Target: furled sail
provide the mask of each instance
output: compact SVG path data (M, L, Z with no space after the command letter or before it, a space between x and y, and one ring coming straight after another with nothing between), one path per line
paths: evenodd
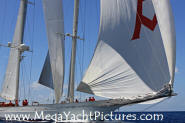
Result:
M63 15L62 0L43 0L43 6L45 18L45 20L47 31L48 41L49 53L51 68L51 72L53 81L53 85L55 92L55 98L57 103L58 103L62 94L63 89L64 73L64 32L64 22ZM48 74L49 73L45 72L41 75L44 76L47 78ZM50 82L50 80L46 80L46 84L48 82ZM45 64L47 64L47 60L46 58ZM45 65L44 67L45 67L49 65ZM44 70L46 68L43 68L43 69ZM46 75L43 75L44 74Z
M132 0L101 0L101 11L100 24L99 39L94 55L90 64L80 84L77 89L79 91L96 95L108 98L123 98L121 97L130 98L135 97L152 93L154 94L164 88L164 86L170 83L173 83L175 63L175 44L176 42L175 37L174 24L170 6L169 0L158 1L154 0Z
M23 39L24 29L26 13L27 9L27 5L26 4L27 0L20 2L20 6L18 16L15 30L13 40L10 47L11 47L10 53L9 57L6 71L4 79L4 81L0 95L3 98L7 100L16 100L18 98L19 80L19 69L20 67L19 60L21 60L20 55L21 55L20 50L18 50L20 47L21 42L22 44Z

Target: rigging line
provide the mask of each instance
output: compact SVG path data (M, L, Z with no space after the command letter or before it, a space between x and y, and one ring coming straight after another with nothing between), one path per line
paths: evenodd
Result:
M83 38L84 40L82 40L82 60L81 58L82 66L81 67L82 71L80 72L82 72L81 75L81 81L83 79L84 67L84 43L85 45L84 41L85 43L85 39L86 33L85 35L86 31L85 28L86 30L85 26L86 28L86 8L87 4L85 0L84 2L84 6L83 9L84 7L83 15L84 19L82 20L84 21L82 27L83 25L82 30ZM82 98L81 92L80 94L80 99L82 102L81 96Z
M0 38L0 43L3 43L3 39L4 31L3 32L4 28L5 23L4 25L5 21L6 15L5 17L6 13L5 15L6 11L6 2L7 0L3 2L5 2L5 6L4 4L1 8L2 8L3 11L4 9L4 13L2 10L2 16L0 16L1 17L3 18L1 19L0 20L2 21L1 25L2 23L2 30ZM1 47L0 46L0 48L1 48Z
M19 81L21 81L19 85L19 87L21 87L20 85L23 85L23 91L22 88L19 89L21 95L20 96L22 95L24 98L25 100L25 89L24 76L24 71L23 73L24 69L24 59L21 64L21 75L22 79ZM24 92L21 92L22 91ZM20 99L20 98L19 97L19 99Z
M30 10L30 8L28 8L30 6L27 6L27 8L26 12L27 11L25 23L24 32L23 43L27 43L27 41L25 40L30 39L31 40L31 38L29 38L29 36L31 33L30 28L31 30L30 25L29 17L30 17L28 14ZM21 55L22 59L21 65L22 77L23 91L23 96L25 100L27 96L25 89L27 90L25 84L25 76L27 76L26 67L27 69L26 64L24 58L24 54L26 57L26 53L23 53L22 57Z
M32 38L30 38L31 36L30 35L32 31L31 28L31 20L30 22L31 18L30 20L31 17L31 12L29 12L31 8L32 7L27 6L30 8L27 8L27 15L26 24L26 28L25 28L27 32L28 35L27 36L28 40L29 38L31 42ZM26 41L29 42L29 40ZM25 43L27 42L25 41L24 41ZM30 15L28 15L29 13ZM25 36L26 38L26 35Z
M87 54L89 49L88 46L90 46L86 44L88 43L86 39L87 38L86 35L87 37L86 32L87 34L86 30L87 20L86 22L87 18L86 19L87 15L87 10L86 12L87 8L87 4L88 5L86 1L86 0L84 2L84 14L83 12L84 16L84 20L83 31L83 38L84 40L82 46L83 44L82 53L82 71L83 69L82 73L84 73L85 65L85 59L87 62L88 57L87 59L88 55L89 54Z
M96 8L97 12L96 15L97 13L97 18L101 15L98 14L101 14L97 11L100 10L98 8L98 4L97 0L96 1ZM99 19L97 19L97 24L98 26L99 24ZM99 4L100 6L100 1ZM98 0L98 1L99 1L100 0Z
M27 88L29 88L29 85L28 87L25 81L25 80L29 75L27 71L28 67L27 68L26 60L23 59L23 64L22 62L23 66L22 64L23 67L22 72L23 72L23 76L24 88L25 98L27 98L27 93L29 95L27 91L26 93ZM26 89L26 90L25 91L25 89Z
M69 81L69 77L68 77L70 72L69 69L70 69L70 65L71 51L71 45L70 47L71 42L70 44L71 41L69 37L65 37L65 47L66 45L65 52L65 57L66 61L65 68L65 73L68 73L66 74L65 74L65 78L66 82L65 83L67 82L66 86L67 84L68 86ZM65 98L67 98L67 93L65 93Z
M16 2L16 7L18 8L14 8L16 9L12 12L16 11L18 13L14 14L13 14L12 18L9 19L11 20L10 23L11 21L10 25L10 29L12 29L13 33L13 37L14 35L15 31L14 33L15 30L14 29L16 28L16 23L18 22L14 21L17 19L17 16L19 12L19 5L17 0ZM7 33L6 32L7 35L6 36L9 34ZM15 27L13 27L14 25ZM12 38L11 40L13 40Z
M78 62L80 70L80 79L82 75L82 67L81 69L80 65L81 67L80 56L81 55L77 54ZM77 48L78 53L80 48L78 47L77 47ZM77 67L76 65L76 70L77 70L78 65ZM77 78L79 76L76 76L76 80ZM76 84L79 84L79 80L78 83ZM77 74L77 71L75 71L76 72ZM78 46L79 46L79 45L78 44Z
M101 25L100 24L100 13L101 9L100 11L101 7L100 9L101 4L99 0L98 1L98 3L96 0L96 6L97 14L96 12L97 16L96 14L97 18L96 21L97 19L97 23L98 27ZM97 39L93 50L93 55L96 49L96 46L98 42L99 38L98 35L99 37L99 28L98 29L97 35ZM99 6L98 8L98 4L99 2Z
M88 43L87 39L85 43L84 41L86 47L85 50L85 54L83 55L87 58L85 58L86 60L89 59L88 56L89 50L90 52L90 48L88 44L89 43L90 45L90 40ZM89 14L92 14L90 12L89 10ZM89 36L89 34L86 35ZM91 24L86 24L89 25ZM87 33L86 31L85 33ZM88 7L89 7L89 6L88 5ZM89 23L89 22L88 21L88 23Z
M82 46L83 44L82 53L82 76L83 78L84 68L84 55L85 45L84 47L85 43L86 38L85 40L86 36L86 13L87 15L86 10L87 5L86 0L85 0L84 5L85 6L84 9L84 21L83 34L83 38L84 40Z
M158 105L164 102L165 101L170 99L171 97L172 96L168 97L161 101L157 103L155 103L149 106L144 109L143 110L143 111L147 111L148 109L153 108L153 107Z
M35 8L36 10L35 4L33 6L34 6L33 11L33 22L32 20L33 24L32 27L33 25L32 30L33 28L32 32L33 30L32 37L33 37L31 43L31 49L33 52L34 47L33 49L34 43L35 35L34 37L35 33L35 11L36 13ZM30 65L30 69L29 78L30 76L29 80L29 84L28 95L31 95L31 90L30 92L31 84L32 76L32 72L33 58L33 53L32 51L31 53L31 58ZM28 100L29 100L31 96L28 96ZM34 3L35 3L35 0L34 1Z
M75 76L76 80L78 80L78 76L80 79L81 80L83 72L82 68L83 69L82 65L83 61L82 57L83 57L82 53L83 55L83 47L81 49L81 44L83 46L83 39L81 43L81 40L79 43L78 41L77 48L77 60L79 65L76 66L76 71L75 69L76 73L78 73L77 70L78 70L77 67L79 67L80 72L79 76L80 75L80 78L77 74L76 78ZM82 35L84 35L83 29L84 27L84 21L83 23L84 18L83 14L86 13L82 10L83 6L81 1L80 3L80 10L79 8L80 12L81 25ZM77 86L78 84L79 86L79 81L77 81Z
M86 38L86 28L87 20L86 22L87 17L86 19L87 15L87 10L86 12L87 8L87 4L86 0L85 0L84 4L85 4L84 10L85 8L84 13L84 27L83 32L84 30L83 37L84 41L83 42L83 52L82 56L83 54L82 58L83 62L82 60L82 68L83 72L82 70L83 74L85 70L85 61L86 51L85 53L86 50L85 45L87 41ZM84 92L83 95L85 95ZM82 79L83 79L83 78L82 77Z
M69 65L70 61L70 58L71 54L70 56L71 52L70 54L71 50L70 43L71 41L69 37L65 37L65 41L64 39L65 43L64 42L65 47L65 57L64 55L65 59L65 67L64 65L65 69L65 75L64 79L65 83L64 81L64 86L68 86L69 80L69 76L68 78L69 74L70 64ZM63 95L65 96L63 96L66 100L67 96L67 92L66 94L67 91L62 91L65 93ZM63 88L67 90L65 87Z
M80 78L82 76L82 72L81 61L80 57L81 51L80 53L81 49L80 51L81 47L80 49L80 43L78 43L77 46L77 60L79 65L76 66L76 70L78 66L80 69ZM79 41L79 40L78 39L78 41ZM77 79L77 76L76 77ZM78 82L78 84L79 84L79 83Z
M78 48L79 52L79 63L80 67L79 65L80 69L80 80L82 78L83 70L83 65L82 67L83 61L83 57L82 59L83 55L83 40L78 43L80 48L80 51ZM83 37L84 35L84 30L83 32L84 26L84 13L85 13L83 9L81 8L84 8L83 5L84 7L83 3L85 2L81 2L80 7L80 11L81 15L80 13L81 21L81 30ZM82 45L82 49L81 47Z
M78 62L78 65L75 66L75 73L77 73L79 72L77 71L79 66L80 73L79 73L81 77L81 72L80 63L80 59L79 54L77 54L77 58L76 58ZM76 82L75 87L76 89L76 85L79 85L79 81L76 80L78 80L78 75L76 74L74 75L76 75L75 78L75 80L78 82ZM78 53L80 48L79 47L79 43L77 46L77 51ZM75 97L77 94L79 93L75 93ZM77 65L77 62L76 63Z
M100 52L102 52L101 48L102 50L101 46L102 47L102 43L101 45L100 45L99 41L100 26L101 16L100 18L101 12L100 13L101 9L101 2L98 0L98 3L97 0L96 1L96 7L97 13L96 11L97 20L96 18L97 22L96 22L98 26L98 30L96 34L97 40L96 38L96 43L95 43L93 48L92 51L92 55L90 61L90 65L93 58L94 60L95 56L95 53L97 49L97 48L99 44L100 46ZM101 62L103 58L101 56L100 60ZM99 2L99 6L98 8L98 4Z
M66 61L68 61L69 64L70 58L70 50L71 48L68 42L68 46L66 42L67 41L69 42L70 40L66 38L65 39L65 46L69 48L65 48L66 50L65 54L66 53L65 57ZM69 78L68 75L69 77L69 71L67 72L66 70L68 70L71 68L69 66L70 64L67 65L66 63L65 65L65 73L68 73L66 74L65 75L66 82L65 83L67 82L67 86L69 82ZM67 93L65 93L65 97L67 98ZM67 39L67 40L66 40L66 39Z
M83 9L82 8L84 7L82 6L82 2L80 2L80 8L79 8L79 12L81 13L79 15L80 15L80 20L79 20L79 24L82 24L80 25L82 27L79 29L79 31L78 31L79 33L78 34L79 36L81 36L81 33L83 35L83 24L84 22L83 22ZM82 41L84 41L82 40L82 41L79 40L77 46L78 46L78 50L77 53L78 53L78 56L79 57L78 60L79 60L79 68L80 68L80 78L82 73L81 68L82 69L82 64L81 63L82 62L81 56L82 57L81 54L82 54L82 48L81 49ZM81 23L80 23L80 20L81 20ZM80 33L80 34L79 34ZM79 84L79 83L78 84Z
M71 45L71 40L70 38L66 36L64 41L65 49L65 57L64 55L65 59L65 67L64 65L65 69L65 75L64 79L65 83L64 81L64 86L67 85L68 85L69 81L69 76L68 78L70 71L67 70L70 70L70 66L69 62L70 64L71 52L71 48L70 43ZM64 22L64 26L65 30L64 30L67 34L68 29L66 25L67 25L67 22L70 22L67 20L70 20L71 23L71 15L73 14L66 14L71 11L69 10L72 9L70 1L64 1L62 2L67 4L63 5L64 9L63 7L64 13L64 18L65 16L64 20L65 18ZM65 93L63 94L65 98L67 97L67 93Z
M70 71L67 70L70 70L70 66L69 62L70 64L71 52L71 48L70 43L71 45L71 39L67 36L65 36L64 44L65 46L64 52L65 64L64 69L65 67L64 73L65 71L64 82L64 86L68 85L69 81L69 75ZM68 32L69 29L68 26L66 26L69 21L70 24L71 20L71 15L73 14L66 14L71 11L69 10L72 9L70 1L64 1L62 2L67 4L63 5L64 17L65 17L64 20L65 18L64 23L64 33L72 33L70 32L71 30ZM62 94L65 96L62 96L66 98L67 97L67 93ZM67 90L68 89L64 88L65 89ZM67 92L65 91L64 91L62 92Z
M76 76L76 80L78 80L79 77L81 81L81 78L82 78L82 59L81 59L81 55L83 53L83 50L81 50L82 48L81 48L81 44L83 44L83 40L82 43L81 43L81 41L80 42L78 42L78 44L77 44L77 52L78 54L77 54L77 58L78 60L77 60L79 65L76 66L75 72L78 73L77 70L78 70L78 68L77 67L79 67L79 70L80 70L79 76L78 75ZM82 27L82 34L83 34L83 18L81 17L81 21L82 21L81 27ZM79 85L79 81L77 81L77 85ZM80 7L80 8L83 8L83 7ZM77 96L76 98L78 97L78 95ZM79 93L76 93L79 94ZM82 5L81 5L82 6ZM82 9L81 9L82 10ZM81 13L82 13L82 12ZM82 14L81 14L82 15ZM81 97L80 97L81 98Z
M3 17L2 23L3 29L4 30L5 30L5 24L6 26L5 21L7 17L6 14L7 16L6 12L7 14L7 0L5 0L5 4L3 10L5 10L2 17ZM5 31L1 31L3 32L2 35L2 43L3 41L6 33L5 32Z

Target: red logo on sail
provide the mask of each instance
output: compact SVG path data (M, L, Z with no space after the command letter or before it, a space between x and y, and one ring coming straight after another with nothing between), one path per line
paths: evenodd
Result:
M136 16L136 20L135 29L132 39L133 40L140 38L141 24L142 24L148 28L153 31L155 28L157 24L157 19L155 14L152 20L151 20L143 15L142 11L143 7L143 1L145 0L138 0L137 11Z

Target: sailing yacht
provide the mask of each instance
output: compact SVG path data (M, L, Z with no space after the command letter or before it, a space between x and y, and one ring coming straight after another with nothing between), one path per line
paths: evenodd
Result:
M77 40L84 40L78 36L78 24L79 4L80 0L74 0L74 7L73 30L72 34L65 34L64 27L63 0L42 0L49 48L38 83L55 90L55 104L43 104L23 106L19 105L4 107L0 107L0 117L5 119L5 114L30 114L30 119L33 120L35 116L35 112L40 112L44 111L45 114L53 114L65 112L72 112L78 115L83 110L87 113L97 111L107 113L115 110L122 106L156 99L164 97L173 96L173 87L175 70L176 52L176 41L174 21L169 0L99 0L100 4L100 22L98 40L94 54L88 67L80 83L77 88L77 91L102 97L109 98L108 100L101 100L90 102L83 102L75 103L74 99L75 65ZM8 43L8 47L10 48L10 53L6 72L0 96L6 100L17 101L19 100L19 77L20 65L23 52L30 51L29 47L23 43L24 29L27 11L28 0L20 0L20 5L15 32L12 43ZM72 37L72 46L68 93L67 103L61 105L60 101L63 91L65 60L64 54L65 44L64 46L65 37Z

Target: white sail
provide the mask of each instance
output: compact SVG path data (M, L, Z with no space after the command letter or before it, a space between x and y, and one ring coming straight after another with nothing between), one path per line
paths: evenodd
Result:
M79 91L88 93L93 94L99 96L110 98L130 98L141 95L145 95L149 93L155 93L164 88L164 86L170 82L174 78L175 58L175 33L174 29L172 16L171 11L168 11L170 8L169 2L163 2L161 6L159 1L155 3L155 8L159 10L155 11L154 6L151 0L101 0L101 13L100 26L99 39L94 55L90 64L80 84L77 89Z
M17 82L16 82L18 78L17 79L18 75L18 70L17 72L19 65L18 58L19 54L18 56L18 50L13 48L13 49L10 50L10 54L8 63L7 68L5 75L4 81L1 92L1 97L7 100L15 100L17 95L16 96L16 91L18 84ZM20 44L20 42L16 42L20 40L14 40L13 43Z
M63 15L62 0L43 0L43 6L45 18L46 27L47 29L48 43L50 60L51 66L51 70L53 81L53 86L54 86L56 102L58 103L62 94L63 89L64 73L64 33L64 22ZM47 77L47 73L45 76Z
M53 84L53 80L52 76L51 69L50 59L49 52L47 54L43 68L38 82L43 85L52 89L54 89Z
M170 75L171 77L171 82L170 82L173 86L175 70L176 54L176 35L175 30L174 19L172 14L172 10L170 6L170 1L168 0L163 0L159 2L160 1L154 0L153 1L153 2L157 17L159 25L160 25L160 29L162 36L163 41L165 49L168 62L169 66ZM165 8L167 9L162 9ZM167 25L169 26L166 26Z
M26 4L27 0L23 1L21 1L20 4L19 12L18 16L15 30L13 40L10 47L11 47L10 53L9 57L6 71L4 81L1 92L0 96L5 99L8 100L16 100L18 99L19 81L19 72L20 64L21 56L20 58L21 52L17 49L21 48L20 45L22 43L23 39L24 29L27 6Z

